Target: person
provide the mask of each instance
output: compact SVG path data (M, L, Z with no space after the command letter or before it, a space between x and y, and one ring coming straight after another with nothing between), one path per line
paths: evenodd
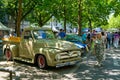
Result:
M63 29L60 29L60 33L59 31L58 36L61 40L62 39L66 36L66 34Z
M115 32L114 37L114 39L113 44L115 48L118 48L120 35L119 36L118 32Z
M120 29L118 33L119 35L120 36ZM120 37L119 38L119 46L120 44Z
M82 40L85 45L87 40L87 36L86 32L83 32L82 36Z
M112 42L111 40L112 44L112 48L113 46L114 36L114 32L111 33L112 37Z
M9 36L9 32L5 31L4 34L3 38L8 38Z
M107 32L107 48L108 50L111 46L112 40L112 34L109 32Z
M103 45L105 45L101 43L103 43L102 40L103 42L102 38L102 35L100 33L96 35L96 40L95 51L95 55L97 60L97 64L95 65L100 66L102 65L102 60L103 62L105 55L104 53L104 49Z
M47 37L46 31L45 33L44 31L41 33L42 39L46 39Z
M91 40L92 34L91 30L88 30L87 37L87 44L90 45L91 44Z
M106 37L105 32L101 32L101 37L104 50L106 47L107 38Z
M91 39L91 35L92 35L90 31L91 30L88 30L87 37L87 41L90 41Z
M15 36L13 37L17 36L15 32L11 32L10 35L11 37Z
M95 54L95 46L96 36L95 35L91 37L91 42L89 46L89 52L87 54L87 65L88 63L89 58Z
M96 35L92 36L91 39L91 44L90 51L87 56L88 60L87 58L87 63L89 58L92 54L94 56L97 61L98 62L94 65L97 66L101 66L102 64L103 59L104 61L104 53L102 41L101 37L101 33L96 33Z
M92 32L92 36L95 36L97 32L98 31L93 30Z

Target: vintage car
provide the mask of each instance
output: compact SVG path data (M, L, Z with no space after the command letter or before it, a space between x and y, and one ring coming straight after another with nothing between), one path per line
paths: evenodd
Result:
M82 40L81 36L79 36L76 34L66 34L66 38L65 36L64 40L72 42L79 48L81 49L81 51L82 55L81 53L82 57L84 54L85 56L88 51L88 47L86 43L85 45Z
M68 41L60 40L59 40L54 37L54 33L50 30L52 29L45 28L41 28L29 27L24 29L21 35L21 37L10 37L6 39L3 39L4 43L3 49L3 53L5 54L7 60L11 60L13 59L23 61L30 63L34 63L38 65L39 68L47 68L48 66L59 67L70 65L73 65L77 63L81 60L81 53L79 48L74 44Z

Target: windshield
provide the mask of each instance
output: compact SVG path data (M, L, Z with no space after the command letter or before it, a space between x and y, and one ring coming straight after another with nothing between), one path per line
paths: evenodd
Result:
M37 39L54 39L54 35L52 31L42 30L35 30L37 31L33 31L34 38Z

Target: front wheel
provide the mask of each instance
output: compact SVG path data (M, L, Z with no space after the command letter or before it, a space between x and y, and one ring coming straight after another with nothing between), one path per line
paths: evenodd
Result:
M39 68L43 69L47 68L47 64L46 59L43 55L38 55L37 59L37 63Z
M5 51L5 56L7 60L8 61L12 60L12 54L10 50L8 49L6 50Z

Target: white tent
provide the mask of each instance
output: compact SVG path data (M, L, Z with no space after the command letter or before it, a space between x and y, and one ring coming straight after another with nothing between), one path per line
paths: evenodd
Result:
M7 27L0 22L0 30L9 30L11 29Z
M103 30L99 27L92 29L96 31L98 32L101 32Z

